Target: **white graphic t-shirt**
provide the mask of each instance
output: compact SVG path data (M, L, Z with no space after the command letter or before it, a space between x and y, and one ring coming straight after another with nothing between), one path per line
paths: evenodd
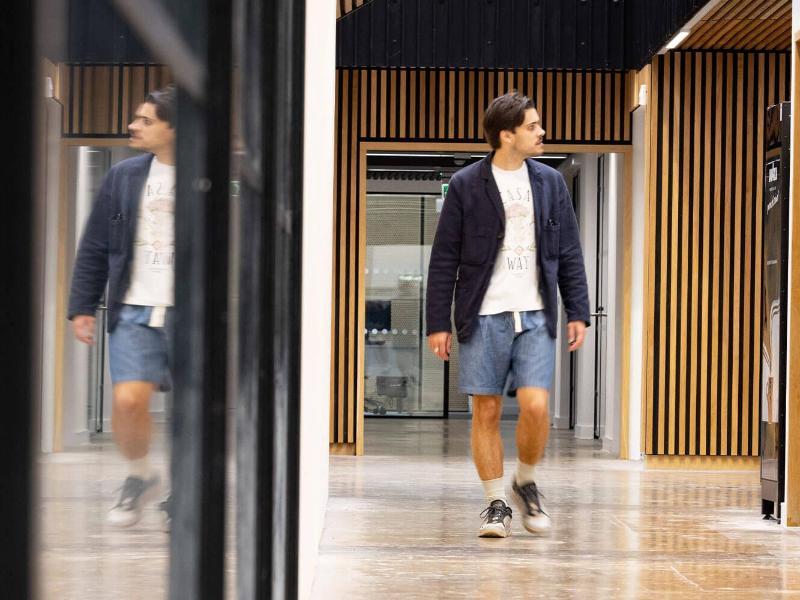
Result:
M148 177L143 189L139 207L133 250L133 258L130 285L124 300L126 304L149 306L172 306L174 302L174 268L175 246L174 237L175 167L161 163L154 157L152 161Z
M479 311L480 315L487 315L505 312L517 312L544 309L544 304L538 286L538 267L536 257L535 224L532 193L527 166L524 162L521 167L514 171L506 171L492 165L492 171L504 206L506 221L505 233L498 253L491 280Z

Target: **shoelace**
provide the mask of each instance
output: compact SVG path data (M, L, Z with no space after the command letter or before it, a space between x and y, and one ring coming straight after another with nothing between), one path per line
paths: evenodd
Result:
M487 519L488 522L493 523L502 522L506 515L510 514L511 510L508 506L490 505L481 512L480 517Z
M120 498L116 506L118 507L122 507L127 510L131 509L134 500L141 495L144 490L146 483L142 480L136 477L128 477L121 488L117 488L117 491L121 490Z
M531 505L535 505L536 511L544 515L549 516L547 512L542 507L540 497L545 497L538 489L535 483L530 483L518 488L520 494L525 501L529 514L533 514L531 509Z

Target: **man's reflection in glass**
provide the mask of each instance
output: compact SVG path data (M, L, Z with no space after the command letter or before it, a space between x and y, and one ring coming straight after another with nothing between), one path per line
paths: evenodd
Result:
M144 507L160 495L161 479L150 463L152 421L149 411L151 397L156 390L166 391L171 388L170 356L174 295L174 270L175 138L174 121L175 89L171 86L149 94L136 111L134 121L128 125L130 147L145 153L116 164L106 175L95 201L78 249L70 290L69 315L75 336L82 342L93 345L95 338L95 316L107 284L109 363L113 389L112 425L117 446L127 462L127 473L117 501L108 514L108 521L115 526L129 527L140 521ZM168 500L161 505L169 526Z

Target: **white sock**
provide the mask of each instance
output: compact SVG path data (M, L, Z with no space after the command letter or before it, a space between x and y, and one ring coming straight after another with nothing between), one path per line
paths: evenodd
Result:
M482 480L482 484L484 488L485 496L489 504L495 500L502 500L507 506L508 504L504 486L503 477L490 480Z
M524 463L517 459L515 477L516 483L521 486L531 483L535 481L535 465L531 465Z
M140 478L143 480L149 479L152 475L152 470L148 455L138 459L128 460L129 470L129 475Z

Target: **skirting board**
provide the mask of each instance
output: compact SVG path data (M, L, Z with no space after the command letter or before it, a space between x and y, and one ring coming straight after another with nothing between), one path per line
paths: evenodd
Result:
M760 457L754 456L687 456L665 455L646 455L644 462L646 469L698 470L726 470L749 471L758 471L760 467Z
M347 456L355 456L357 453L356 448L356 444L352 443L332 443L329 445L330 449L330 455Z
M552 423L552 428L559 430L566 430L570 428L569 417L557 417L553 418Z

